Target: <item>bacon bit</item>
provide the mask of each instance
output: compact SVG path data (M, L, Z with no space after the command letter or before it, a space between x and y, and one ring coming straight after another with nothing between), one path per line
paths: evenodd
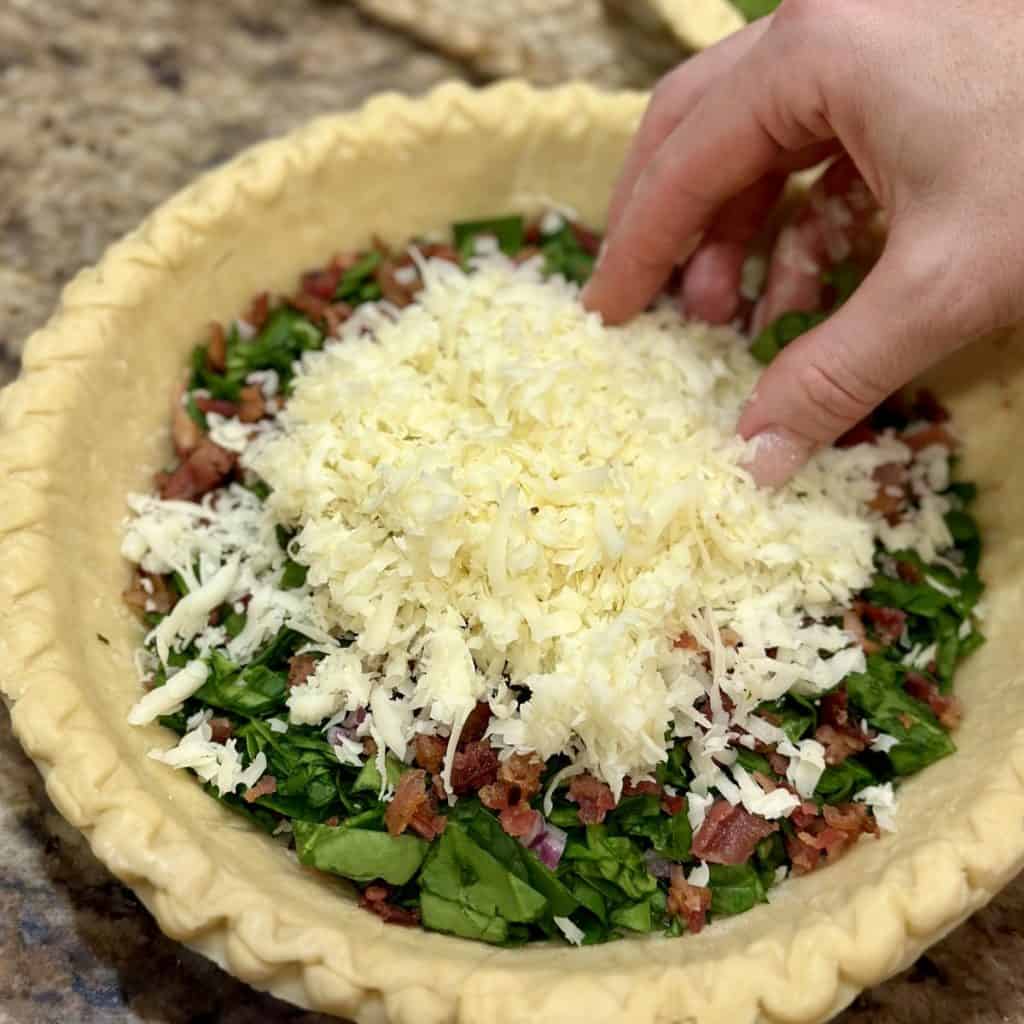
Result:
M301 291L287 299L288 305L307 316L311 320L318 322L322 326L326 325L326 311L332 303L307 292Z
M667 915L685 919L688 932L696 935L703 929L711 903L712 894L709 888L689 884L686 880L680 865L672 864L670 872L670 881L667 904Z
M935 715L941 725L948 731L953 731L959 726L962 716L962 704L957 697L942 694L936 684L921 674L914 672L908 672L904 682L904 690L911 696L926 703Z
M905 582L914 584L922 582L923 578L923 573L913 563L901 560L896 562L896 567L899 578Z
M367 887L361 895L360 906L381 918L387 923L408 926L419 925L420 917L419 911L402 908L390 902L392 891L388 886L381 884L374 884Z
M325 820L324 824L329 827L338 827L340 824L340 817L336 816L332 816Z
M495 811L504 811L512 805L510 788L505 782L495 782L481 787L478 792L478 797L484 806Z
M431 787L435 797L439 803L447 801L448 797L442 777L438 774L431 775Z
M693 838L692 849L694 856L711 863L729 865L743 864L751 855L760 841L778 830L778 825L759 816L750 813L741 806L734 806L723 800L717 800L708 811L703 824Z
M841 686L822 696L819 712L823 723L839 728L849 725L848 694L845 687Z
M481 740L485 734L491 717L490 706L485 702L479 702L468 715L459 736L458 749L462 750L469 744Z
M428 245L423 248L423 255L429 259L440 259L458 265L460 261L458 253L451 245L442 243L434 243Z
M901 435L900 440L916 453L928 447L935 446L940 446L953 451L957 446L957 442L945 427L939 422L923 429Z
M222 484L233 471L237 462L237 454L220 447L208 438L204 437L198 446L173 472L156 474L155 484L161 497L165 499L194 501Z
M258 331L263 327L270 313L270 296L268 292L262 292L255 297L244 317L245 322Z
M686 806L686 801L683 796L676 794L675 795L664 792L661 794L660 806L663 812L670 816L674 816L682 812Z
M226 335L223 327L220 323L214 322L210 324L210 339L207 346L206 357L207 367L216 374L223 373L226 367L227 345Z
M805 830L812 826L815 820L820 817L820 810L817 804L812 801L803 801L798 807L793 810L789 817L789 819L796 828Z
M601 243L601 236L574 222L570 222L569 227L580 247L590 255L596 257L599 251Z
M438 815L433 795L426 787L426 772L421 769L407 769L401 776L394 795L385 811L384 821L390 835L397 836L410 828L429 842L444 831L447 821L445 817Z
M212 717L208 723L211 729L212 734L211 738L214 743L224 743L233 736L234 732L232 721L224 717Z
M870 815L865 804L848 803L840 805L825 805L820 816L806 816L797 822L795 812L791 819L798 830L796 834L786 837L786 844L795 872L799 874L809 873L819 867L824 856L830 862L837 860L864 834L879 835L878 825Z
M261 797L272 795L277 792L277 783L276 779L273 775L265 774L258 780L256 784L246 790L242 798L249 804L253 803Z
M540 218L535 218L526 225L524 232L524 241L529 245L534 245L540 241L542 237L541 224Z
M238 414L238 406L233 401L202 396L195 397L195 403L198 409L206 414L213 413L227 417L232 417Z
M615 808L616 802L609 786L592 775L582 774L574 777L569 785L568 800L579 805L579 820L586 825L603 823L608 812Z
M532 808L527 803L520 801L502 810L499 815L499 821L503 830L510 836L518 838L537 834L541 828L543 820L541 814Z
M788 769L789 759L774 750L772 750L765 755L773 772L778 776L785 777Z
M898 463L890 463L879 467L873 472L873 478L878 486L877 494L869 503L869 507L881 514L890 525L897 525L902 519L907 496L907 471L905 465Z
M627 778L624 783L622 793L623 797L630 797L642 795L660 796L662 792L662 787L655 782L651 781L643 781L635 783L631 779Z
M868 444L875 443L878 435L868 420L862 420L835 441L835 447L842 448L847 448L862 444Z
M172 439L176 453L181 458L187 457L201 442L204 436L202 429L189 414L187 410L179 401L174 408L172 423Z
M305 684L317 667L317 659L310 654L294 655L289 660L289 670L287 684L289 688Z
M535 755L514 754L500 764L498 771L498 779L510 787L515 787L519 793L519 799L527 801L539 792L541 785L541 778L544 768L544 763Z
M699 646L695 637L693 637L689 632L685 632L675 639L673 646L678 649L694 651L699 650Z
M951 414L929 389L919 389L915 397L912 408L912 413L914 417L936 424L948 422L951 418Z
M375 741L371 736L367 736L362 739L362 743L364 754L370 757L376 756L378 749Z
M855 601L853 606L856 613L870 624L885 646L897 642L902 635L906 624L906 613L900 610L872 604L864 601Z
M843 614L843 630L852 635L866 654L876 653L881 649L880 645L868 637L863 621L853 609L846 609Z
M513 261L517 264L522 264L534 258L542 253L542 249L535 245L528 245L523 248L513 257Z
M415 292L401 283L395 275L396 265L393 261L385 259L378 264L375 273L375 280L381 291L383 299L400 308L404 308L412 303Z
M346 266L337 257L324 269L310 271L303 274L301 280L301 290L310 295L325 302L331 302L346 269L354 264L356 258L353 253L352 261Z
M457 794L478 790L483 786L495 783L499 765L497 753L486 741L474 741L469 743L455 754L452 767L451 780L452 789Z
M840 765L848 758L865 750L868 744L868 738L853 727L838 729L829 725L822 725L815 730L815 739L825 747L825 761L828 766L835 766Z
M255 385L241 387L237 414L240 421L244 423L254 423L262 419L266 414L266 403L261 388Z
M122 598L128 606L142 613L152 611L162 614L170 612L179 599L177 591L160 575L148 573L141 569L136 569L130 587L123 592ZM145 585L144 581L148 581L149 587Z
M444 738L434 735L418 734L415 739L414 744L415 760L418 766L433 774L441 773L448 742Z

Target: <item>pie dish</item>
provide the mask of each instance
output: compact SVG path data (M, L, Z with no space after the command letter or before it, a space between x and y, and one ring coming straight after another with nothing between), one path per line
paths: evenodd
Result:
M607 95L576 85L545 93L509 82L481 93L449 85L419 101L382 96L357 114L319 120L295 135L255 148L174 198L67 289L59 314L27 344L24 378L2 396L0 454L7 490L0 541L4 558L1 686L20 740L46 777L48 792L67 819L87 834L97 855L138 893L168 934L203 952L246 981L306 1007L366 1021L588 1020L687 1021L821 1020L842 1007L862 988L893 974L993 895L1024 863L1024 697L1018 681L1023 542L1015 508L1021 487L1011 472L1024 360L1014 339L1000 337L968 351L929 380L964 431L964 475L980 485L977 513L988 542L987 644L966 664L957 686L967 708L956 755L904 786L898 833L859 847L830 870L791 882L766 906L685 941L651 939L585 949L498 950L437 935L387 928L291 861L277 845L241 824L183 775L173 775L144 756L163 734L129 726L125 715L138 694L131 658L139 629L119 600L128 575L117 548L125 495L148 479L166 457L167 388L205 322L229 316L260 288L286 289L300 268L319 262L340 245L364 245L374 232L392 241L463 218L562 202L597 225L644 98L636 94Z

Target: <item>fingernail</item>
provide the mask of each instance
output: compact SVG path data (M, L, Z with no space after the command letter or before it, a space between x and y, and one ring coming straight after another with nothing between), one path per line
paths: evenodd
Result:
M754 437L754 450L752 458L746 463L746 467L753 477L758 486L775 488L783 485L802 467L813 452L815 445L783 427L769 427Z
M584 286L580 294L581 301L585 307L590 308L588 300L592 297L592 282L601 265L607 249L607 239L603 239L598 250L590 278Z

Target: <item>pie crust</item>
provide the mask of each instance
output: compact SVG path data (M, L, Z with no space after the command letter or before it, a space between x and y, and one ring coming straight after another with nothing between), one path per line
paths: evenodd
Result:
M839 864L776 889L771 903L684 939L641 938L583 950L554 945L507 950L385 924L357 907L341 882L313 875L206 794L190 777L146 758L146 749L172 740L160 727L129 728L125 715L140 692L131 660L141 632L119 600L129 574L117 551L126 492L148 488L151 473L168 457L169 398L191 348L209 320L232 318L260 289L290 290L298 272L378 234L393 242L458 219L564 202L597 225L645 98L573 85L545 93L512 81L483 91L445 85L422 100L378 97L358 113L323 118L287 138L259 145L170 200L66 289L58 314L27 343L23 377L0 395L0 460L6 499L0 508L0 681L19 739L45 776L49 796L112 871L135 890L169 935L205 953L242 979L303 1006L367 1022L502 1024L527 1021L734 1024L756 1020L798 1022L826 1019L866 987L896 972L993 895L1024 863L1024 692L1021 648L1024 478L1016 474L1024 377L1022 347L1007 337L975 348L934 376L966 439L965 474L982 486L977 508L986 534L989 642L965 665L959 690L967 707L957 755L930 768L904 786L898 834L862 843Z

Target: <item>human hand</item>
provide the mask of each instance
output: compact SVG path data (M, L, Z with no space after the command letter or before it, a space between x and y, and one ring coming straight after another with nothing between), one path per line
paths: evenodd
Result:
M844 197L850 216L844 240L879 203L888 217L889 233L881 258L855 295L825 323L787 346L765 371L738 424L741 436L763 438L750 469L758 481L771 486L787 480L818 447L830 443L911 378L967 341L1024 317L1024 208L1018 179L1024 158L1024 78L1020 65L1024 36L1017 0L949 0L938 15L928 0L785 0L776 14L751 26L676 69L657 87L612 200L604 254L584 294L584 303L615 324L643 310L700 235L703 240L685 268L681 298L687 312L721 323L736 315L740 275L749 243L764 223L788 173L840 153L818 191ZM820 250L837 242L813 203L778 243L764 298L755 314L755 328L789 308L809 308L820 285Z

